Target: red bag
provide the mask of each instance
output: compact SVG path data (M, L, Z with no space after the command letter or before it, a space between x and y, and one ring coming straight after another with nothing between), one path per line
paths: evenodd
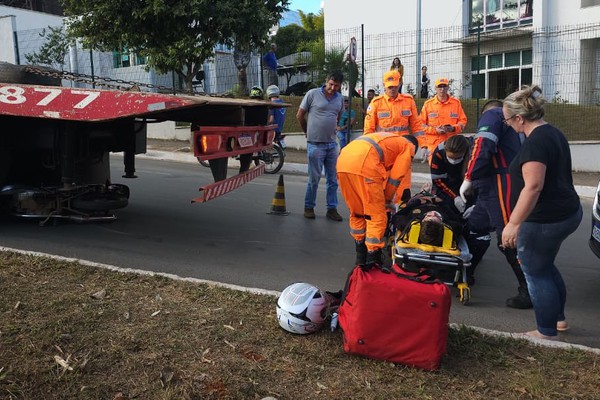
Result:
M394 266L391 273L385 273L376 267L366 271L359 267L354 268L346 283L345 296L339 308L338 320L343 332L344 351L350 353L430 370L437 369L447 348L448 324L451 301L450 289L444 284L428 276L411 275Z

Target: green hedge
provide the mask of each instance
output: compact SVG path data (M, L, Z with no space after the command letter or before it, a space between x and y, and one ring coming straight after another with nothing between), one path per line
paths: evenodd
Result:
M584 106L569 104L548 103L545 105L546 113L545 120L561 129L567 137L569 141L585 141L596 140L600 141L600 106ZM292 106L288 108L287 116L284 127L284 132L302 132L295 116L303 97L301 96L282 96L282 99ZM468 119L468 123L465 132L472 133L476 132L477 114L477 101L474 99L464 99L462 104ZM361 112L361 99L353 99L352 109L357 113L357 129L362 129L363 123ZM416 100L418 110L420 110L425 100L420 98ZM479 99L479 110L485 103L486 99Z

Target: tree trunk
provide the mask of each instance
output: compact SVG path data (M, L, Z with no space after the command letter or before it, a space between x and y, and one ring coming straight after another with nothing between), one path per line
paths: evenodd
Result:
M238 70L238 76L239 90L241 95L247 96L249 92L248 86L247 75L247 67L251 60L251 51L247 50L241 50L236 47L233 54L234 60L235 65Z
M246 68L238 68L238 77L240 92L241 95L247 96L249 93L247 75Z

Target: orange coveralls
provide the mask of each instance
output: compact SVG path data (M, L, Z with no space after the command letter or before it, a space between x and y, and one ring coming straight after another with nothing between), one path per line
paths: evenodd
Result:
M408 134L412 133L418 140L424 135L423 124L417 112L415 102L412 96L408 94L399 94L394 100L385 94L376 97L372 100L367 109L367 114L364 121L364 134L382 131L387 132L393 132L399 135Z
M383 248L385 244L384 237L387 224L386 205L394 200L398 204L406 188L410 190L411 178L411 163L415 150L415 146L403 137L392 133L385 133L381 132L361 136L351 142L342 149L337 162L337 173L339 186L350 212L349 224L351 236L358 241L364 240L368 251L374 251Z
M429 155L429 160L431 160L431 156L438 145L446 140L450 137L461 133L465 129L467 122L467 118L462 107L460 100L450 96L446 102L439 101L437 95L426 101L423 106L421 112L420 117L424 125L425 135L418 137L420 147L427 147ZM447 124L452 125L455 129L454 131L440 134L436 131L436 128Z

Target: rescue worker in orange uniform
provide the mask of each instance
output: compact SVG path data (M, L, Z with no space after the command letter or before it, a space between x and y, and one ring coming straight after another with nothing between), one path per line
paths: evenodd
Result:
M423 124L419 117L413 97L409 94L399 94L400 78L400 74L396 70L385 72L383 80L385 91L383 95L373 98L367 109L367 113L364 122L364 134L382 131L387 132L392 132L400 135L412 133L413 136L418 137L424 135Z
M409 134L401 136L394 133L380 132L360 136L342 149L337 162L337 174L340 189L350 212L349 224L351 236L355 239L356 251L356 265L383 264L382 250L385 245L385 233L387 225L387 210L395 210L395 205L410 199L411 171L411 162L418 147L418 140Z
M440 143L445 142L449 137L462 133L467 124L467 118L461 104L460 100L449 95L449 82L447 78L438 78L435 82L435 87L436 95L424 103L421 112L420 117L424 125L424 135L419 137L419 145L427 149L429 161L431 160L431 156Z

